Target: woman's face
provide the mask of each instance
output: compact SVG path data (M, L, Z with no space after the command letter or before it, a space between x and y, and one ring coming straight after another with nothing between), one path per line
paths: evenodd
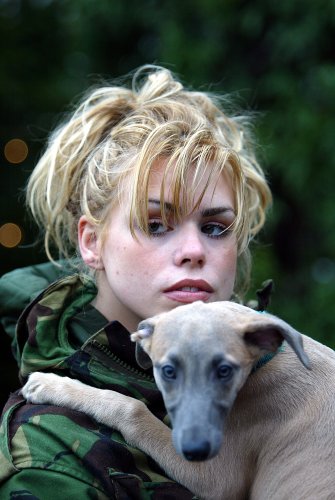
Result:
M83 216L79 224L79 240L84 260L87 264L100 269L97 280L98 292L94 305L109 320L118 320L131 331L135 331L140 321L157 314L197 300L208 302L227 300L231 297L235 280L237 253L237 244L235 234L228 229L235 217L232 189L227 174L222 175L217 182L210 183L198 208L184 217L179 223L174 220L168 178L165 189L166 197L164 202L171 210L168 226L163 225L160 208L160 191L165 165L160 161L151 171L149 185L149 206L148 217L150 237L135 228L137 239L132 236L129 227L129 208L125 204L112 208L102 251L92 234L93 230ZM205 178L199 188L199 194L204 186Z

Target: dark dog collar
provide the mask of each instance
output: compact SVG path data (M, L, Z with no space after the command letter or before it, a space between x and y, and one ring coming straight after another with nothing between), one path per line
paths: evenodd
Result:
M283 342L283 344L278 348L276 352L272 353L268 353L259 358L253 367L251 373L254 373L269 362L280 352L284 352L285 350L285 342Z

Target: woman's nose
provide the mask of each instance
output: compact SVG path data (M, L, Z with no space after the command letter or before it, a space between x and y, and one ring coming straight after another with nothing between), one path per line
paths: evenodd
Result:
M184 230L181 230L178 238L177 247L174 253L174 263L178 266L187 265L191 267L201 267L205 264L206 260L206 251L205 246L198 228L192 227Z

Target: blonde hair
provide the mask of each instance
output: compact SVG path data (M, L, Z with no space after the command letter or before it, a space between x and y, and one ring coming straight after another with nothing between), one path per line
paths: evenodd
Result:
M105 86L92 91L82 102L70 118L51 135L46 149L31 175L27 190L27 202L37 223L45 232L45 251L52 261L51 244L55 245L61 256L69 258L77 247L77 226L80 216L84 215L103 232L106 227L111 207L119 201L121 195L127 193L130 202L129 225L134 235L134 220L143 231L147 232L147 199L149 175L152 165L161 158L167 158L166 174L172 173L173 198L172 203L180 209L175 216L181 217L186 211L199 205L206 188L196 200L194 194L201 179L216 179L224 170L229 172L235 198L236 219L234 223L239 253L239 269L244 276L238 287L246 283L250 265L248 245L264 224L266 209L271 200L271 195L263 172L257 161L250 135L249 119L245 116L229 116L222 108L223 99L209 94L185 89L169 70L160 67L144 66L134 74L131 89L124 86ZM193 185L187 185L188 173L192 170ZM164 179L160 199L164 200Z

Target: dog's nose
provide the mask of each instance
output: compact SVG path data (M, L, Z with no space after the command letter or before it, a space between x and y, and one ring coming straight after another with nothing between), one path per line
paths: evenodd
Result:
M192 441L184 442L182 446L182 452L185 459L189 461L202 461L206 460L209 456L210 452L210 442L207 440Z

